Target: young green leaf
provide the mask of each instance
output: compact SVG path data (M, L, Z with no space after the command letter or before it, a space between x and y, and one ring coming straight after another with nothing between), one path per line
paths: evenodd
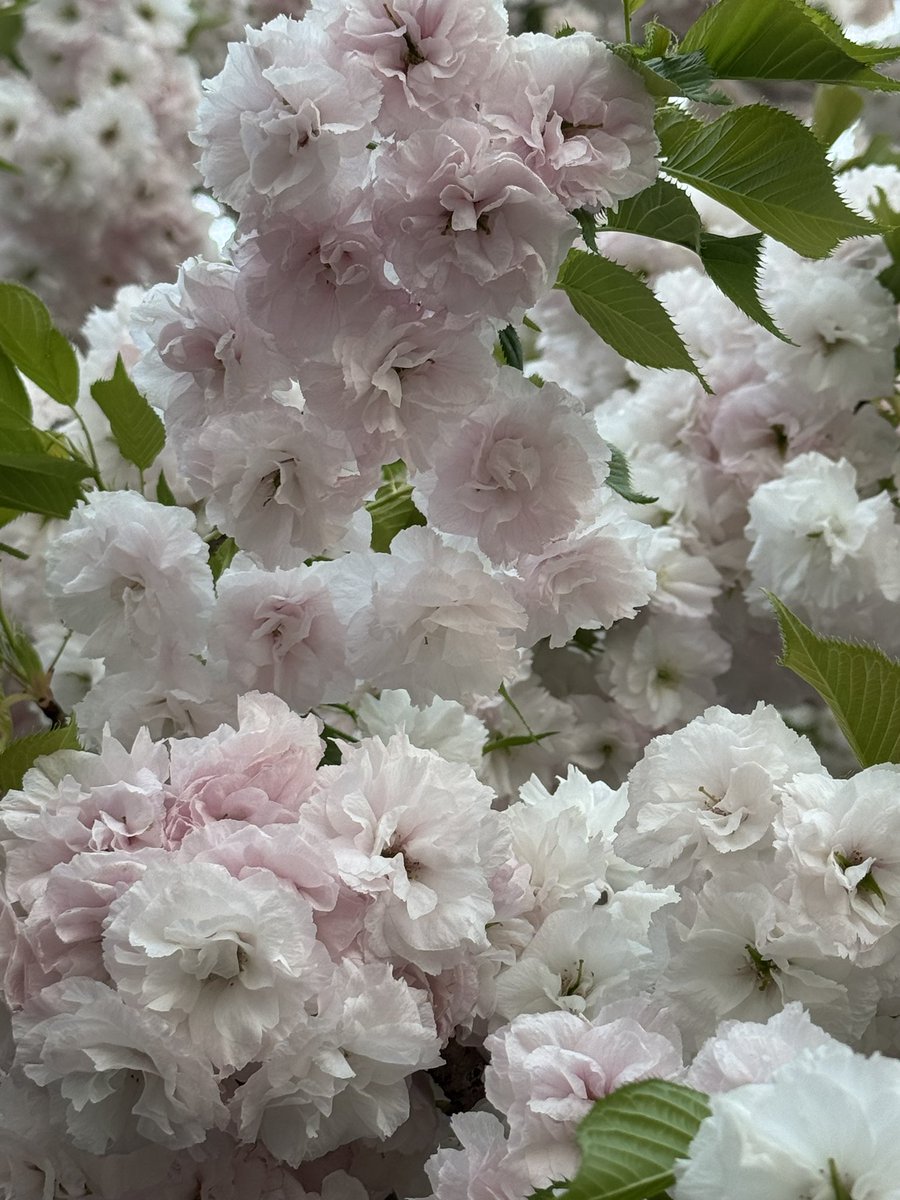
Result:
M91 384L91 395L107 418L114 438L123 457L142 470L149 467L165 445L165 431L162 421L128 376L122 358L118 354L113 375L110 380L101 380Z
M691 1142L702 1122L710 1113L706 1095L682 1085L661 1080L647 1080L623 1086L597 1102L579 1126L576 1135L582 1154L581 1168L565 1194L565 1200L650 1200L674 1183L673 1163L686 1156Z
M728 97L713 87L716 81L702 51L695 51L688 54L679 53L649 56L627 44L613 46L613 51L641 76L652 97L663 98L677 96L711 104L726 105L731 103Z
M20 738L10 743L0 755L0 794L12 789L20 788L26 771L35 765L37 759L63 749L81 750L74 718L70 718L68 724Z
M810 130L788 113L761 105L751 105L730 111L708 125L672 107L661 110L657 121L666 175L696 187L741 215L754 226L803 255L813 258L825 258L842 238L878 232L875 226L849 209L837 192L823 149Z
M2 452L0 459L0 506L20 512L32 512L47 516L66 518L83 495L79 481L91 473L88 465L44 454L18 454Z
M758 280L762 238L761 234L749 235L741 237L727 237L704 233L700 240L700 255L708 276L725 295L750 318L773 335L786 342L791 342L779 329L760 301L758 293Z
M855 755L864 767L882 763L900 763L900 664L874 647L821 636L808 627L782 602L772 594L767 594L778 619L783 645L780 662L812 686L827 703Z
M615 445L608 443L611 454L609 474L606 481L609 486L626 500L633 503L646 505L656 503L658 497L650 497L632 490L629 465L623 452Z
M412 486L398 481L395 476L387 480L377 491L374 499L366 505L372 524L371 548L378 552L389 552L391 542L396 534L408 527L427 524L425 517L416 507L412 499Z
M900 90L900 83L874 72L863 57L865 50L849 41L834 24L824 24L816 20L804 0L720 0L708 8L688 31L681 44L682 51L702 50L711 69L719 79L796 80L824 83L845 83L862 88L891 91Z
M517 331L511 324L499 331L498 339L502 355L506 364L522 372L524 365L524 356L522 346Z
M572 249L561 269L555 287L565 292L574 308L609 345L625 358L650 367L687 370L698 378L706 390L710 390L676 330L668 313L647 285L629 270L601 256Z
M233 538L219 534L210 544L208 561L214 583L217 581L230 564L238 552L239 548Z
M160 471L156 486L156 499L158 503L168 506L177 506L177 501L170 487L163 471Z
M32 415L31 403L26 389L10 358L0 348L0 409L9 409L30 423Z
M0 286L0 347L19 370L61 404L73 407L77 401L79 372L76 356L70 344L54 326L46 306L28 289L16 283L2 282Z
M817 91L813 110L812 129L819 141L826 147L832 146L839 136L856 121L863 109L864 101L862 95L851 87L840 85L822 85Z
M659 179L632 198L620 202L615 212L610 211L601 232L612 231L627 232L654 238L698 250L702 226L700 216L686 193L673 183Z

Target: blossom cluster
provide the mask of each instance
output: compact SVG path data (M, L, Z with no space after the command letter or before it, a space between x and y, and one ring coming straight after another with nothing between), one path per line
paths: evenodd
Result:
M814 263L766 239L759 294L783 340L749 320L717 289L692 251L602 230L602 213L651 185L659 169L653 100L623 60L589 34L511 36L500 0L313 0L230 43L221 72L206 85L192 142L204 186L237 222L227 258L189 257L173 282L123 289L82 327L82 420L58 427L94 459L100 481L64 522L15 521L3 538L32 552L3 596L47 648L63 623L70 635L53 680L86 745L41 758L0 803L0 1196L334 1200L521 1200L578 1170L577 1125L596 1102L627 1083L661 1077L710 1093L712 1113L677 1172L674 1198L891 1195L900 1100L897 987L900 953L900 820L894 763L849 774L820 711L801 713L792 685L768 667L767 588L824 631L871 636L897 651L900 544L894 385L897 305L877 277L889 263L884 240L865 237ZM596 215L602 252L641 271L670 311L704 378L641 369L604 345L553 285L581 225ZM164 423L167 445L148 471L127 462L89 390L119 358ZM839 176L847 201L865 213L885 197L900 211L900 170L872 165ZM72 20L66 7L28 16L23 55ZM162 46L184 40L187 7L173 0L157 12ZM750 234L735 216L696 196L708 232ZM525 329L525 371L509 365L509 325ZM206 54L232 18L209 5Z

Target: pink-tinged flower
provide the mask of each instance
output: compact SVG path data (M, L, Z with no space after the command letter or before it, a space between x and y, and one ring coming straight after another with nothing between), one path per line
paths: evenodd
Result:
M649 186L657 176L659 144L654 131L654 103L639 77L603 43L587 32L559 39L543 34L525 34L509 41L507 58L483 103L485 119L503 133L526 164L537 173L567 209L609 207Z
M214 596L206 546L195 529L195 516L185 508L155 503L132 491L93 491L86 501L81 501L47 550L47 589L62 620L73 630L90 635L82 650L86 656L105 658L108 665L122 669L158 655L163 647L176 647L183 655L199 651L205 645L206 621Z
M434 308L462 315L477 314L506 320L525 309L551 288L560 266L577 232L577 226L542 181L515 154L496 143L485 125L453 119L436 128L418 130L405 141L383 151L376 163L372 221L400 281L414 296Z
M201 1142L211 1128L222 1128L228 1120L213 1073L187 1040L151 1011L131 1008L108 986L92 979L73 978L46 988L27 1010L13 1019L17 1046L16 1067L38 1086L48 1089L62 1101L69 1136L75 1145L95 1155L130 1152L152 1141L177 1150Z
M449 699L494 693L502 681L512 679L517 669L516 632L525 627L524 613L501 581L490 574L476 553L451 548L431 528L413 527L402 531L392 540L390 554L354 553L328 566L327 576L341 616L347 618L349 664L359 677L381 687L403 687L415 702L430 701L437 694Z
M459 1145L459 1149L440 1149L426 1162L426 1170L434 1192L430 1200L521 1200L533 1190L520 1158L509 1153L503 1124L493 1115L486 1112L467 1112L455 1115L451 1121L452 1130Z
M529 624L522 641L527 647L548 636L551 649L565 645L579 629L607 629L618 620L631 618L654 594L656 576L648 561L653 548L653 536L648 526L625 516L617 507L610 505L595 524L576 530L563 539L552 541L536 553L525 554L514 564L520 583L513 590L529 615Z
M192 138L201 149L200 170L215 196L240 213L260 207L288 209L317 204L327 212L329 181L343 158L361 153L374 133L373 123L381 105L381 84L357 58L341 54L312 21L297 21L282 15L257 30L249 30L246 42L231 44L224 70L208 84L199 112L199 128Z
M359 963L346 958L336 969L328 987L320 995L317 1015L300 1020L235 1094L232 1107L241 1140L262 1142L274 1156L295 1166L361 1137L386 1139L409 1117L408 1077L416 1071L439 1065L439 1044L425 994L394 977L387 963Z
M302 1008L331 977L331 960L316 938L310 905L297 891L262 867L237 878L219 864L174 859L152 866L111 906L103 936L104 962L121 995L132 1005L161 1015L171 1028L187 1033L195 1047L217 1068L237 1069L269 1052L283 1033L293 1024Z
M324 749L319 734L319 721L314 717L298 717L276 696L253 693L238 699L238 729L223 725L205 738L186 738L173 741L169 803L166 819L166 832L170 843L177 844L192 829L222 819L246 820L258 825L293 823L313 784L316 768Z
M507 32L507 14L500 0L374 0L353 0L337 5L328 0L314 0L312 16L325 24L329 35L348 59L364 63L384 88L384 104L376 122L382 134L403 136L421 127L458 116L478 119L478 101L487 79L494 73L497 53Z
M133 851L163 845L164 791L169 768L167 747L152 742L146 730L140 731L130 751L106 733L99 752L63 751L42 758L26 773L22 789L7 792L0 810L0 840L5 856L5 884L11 899L19 901L27 911L44 890L51 869L83 852Z
M662 1034L648 1031L633 1018L622 1017L605 1022L590 1022L571 1013L557 1012L519 1017L486 1040L486 1047L492 1058L485 1074L486 1097L506 1118L510 1129L509 1150L521 1158L533 1186L543 1186L556 1179L573 1177L580 1161L574 1134L577 1126L596 1101L627 1083L649 1078L671 1078L681 1070L681 1056L671 1041Z
M316 792L304 811L305 820L328 835L341 878L351 890L370 899L364 917L367 944L376 956L411 963L433 975L457 964L487 944L486 926L495 916L489 878L508 855L508 841L491 806L493 793L479 782L468 765L448 762L432 752L415 748L404 735L395 735L386 744L374 738L347 752L340 767L324 767L318 771Z
M345 629L337 615L332 598L318 564L286 570L266 571L255 567L227 571L218 581L216 606L210 637L210 655L242 690L252 689L277 695L300 713L322 703L339 702L352 692L356 678L346 668Z
M600 488L608 473L609 449L597 433L593 421L579 413L572 400L553 383L538 390L510 367L500 373L495 399L474 411L445 442L433 450L433 470L416 482L426 498L428 519L441 531L475 538L481 550L496 562L508 562L526 554L540 554L548 543L570 534L580 520L586 520L600 508Z

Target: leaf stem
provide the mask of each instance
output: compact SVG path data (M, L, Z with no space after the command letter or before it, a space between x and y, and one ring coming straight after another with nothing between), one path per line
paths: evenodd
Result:
M630 0L622 0L625 36L625 42L631 45L632 39Z
M73 412L81 428L85 438L93 470L94 478L97 485L100 490L106 490L100 472L99 465L93 441L83 418L76 408L73 408Z

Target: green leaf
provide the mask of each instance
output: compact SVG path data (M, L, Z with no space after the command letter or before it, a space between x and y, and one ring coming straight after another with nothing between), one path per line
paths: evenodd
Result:
M720 290L742 311L755 322L781 340L792 344L787 336L779 329L761 303L758 293L758 285L762 235L757 234L740 237L727 237L705 233L700 238L700 255L708 275Z
M91 473L88 465L48 455L0 453L0 506L20 512L33 512L47 516L65 518L83 495L78 481Z
M855 755L864 767L882 763L900 763L900 664L874 647L818 635L806 625L777 597L767 593L778 619L783 645L780 662L812 686L827 703Z
M427 524L425 516L415 507L412 498L412 486L406 483L406 468L402 459L382 467L382 476L385 481L376 493L375 498L366 505L372 524L371 548L378 552L389 552L391 542L396 534L408 527Z
M24 66L18 56L17 49L18 43L24 28L23 14L26 4L15 3L0 9L0 59L5 59L19 70L24 70Z
M726 105L731 103L730 99L712 86L716 81L701 50L687 54L650 54L627 43L615 45L612 49L629 67L640 75L650 94L658 99L676 96L714 104ZM664 35L670 32L663 27L658 26Z
M851 87L840 85L823 85L817 90L812 119L812 130L823 146L830 147L845 130L849 128L862 112L864 100L860 93Z
M574 308L609 345L625 358L649 367L687 370L698 378L706 390L710 390L676 330L668 313L647 285L627 269L600 256L573 249L569 253L561 269L555 287L567 294Z
M499 331L498 339L502 355L506 364L522 372L524 365L524 358L522 346L517 332L511 324Z
M20 738L12 742L0 755L0 794L12 789L17 789L21 787L26 771L34 765L37 759L63 749L81 750L74 718L70 718L69 722L65 725Z
M629 502L639 504L652 504L657 502L658 497L649 497L633 490L631 485L630 470L625 454L617 447L608 442L611 454L609 474L606 481L611 488Z
M482 749L482 754L486 755L497 750L514 748L526 745L538 743L547 737L554 736L560 732L551 730L536 734L516 735L501 737L486 743Z
M0 409L9 409L30 423L32 415L31 403L26 389L10 358L0 348Z
M691 1141L710 1111L706 1095L685 1086L661 1080L647 1080L623 1086L597 1102L579 1126L576 1135L582 1154L580 1169L565 1195L565 1200L650 1200L674 1183L673 1163L686 1155Z
M71 345L53 325L47 308L33 293L18 284L3 281L0 285L0 346L19 370L60 403L72 407L77 403L79 373L77 360Z
M113 436L123 457L142 470L149 467L165 445L165 431L162 421L128 376L122 358L118 354L112 379L94 382L91 387L91 394L109 422Z
M572 215L578 222L582 238L591 252L600 253L596 240L598 229L596 214L585 208L579 208L572 211Z
M686 193L675 184L659 179L632 198L620 202L616 211L607 213L607 221L601 232L612 231L627 232L654 238L698 250L702 226L700 216Z
M681 51L702 50L712 71L719 79L792 80L825 83L844 83L863 88L890 91L900 90L900 83L874 72L867 64L866 51L848 40L833 22L825 23L816 20L804 0L719 0L701 15L682 40Z
M160 471L156 486L156 499L158 503L168 506L177 506L178 503L166 479L163 471Z
M208 560L214 583L216 582L231 563L239 549L233 538L219 534L211 543Z
M702 191L733 210L763 232L810 258L825 258L839 241L852 236L876 233L877 227L848 208L837 192L824 152L812 132L788 113L758 104L732 110L708 125L670 106L658 114L657 131L661 139L665 173Z

